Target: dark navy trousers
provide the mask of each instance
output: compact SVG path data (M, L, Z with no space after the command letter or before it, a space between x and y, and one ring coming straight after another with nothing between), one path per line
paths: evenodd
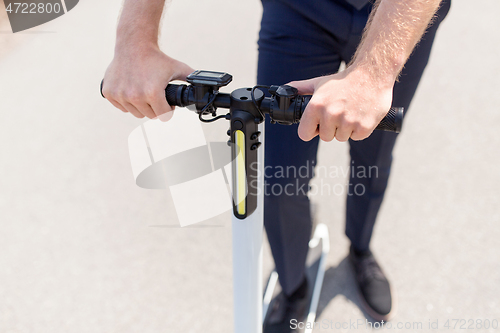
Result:
M342 0L263 0L263 14L259 36L258 83L262 85L281 84L336 73L342 61L349 63L359 43L372 7L370 3L359 11ZM292 293L302 281L305 273L305 264L312 227L309 199L306 192L313 174L311 167L315 165L319 138L306 142L299 139L296 125L288 126L268 123L266 125L265 149L266 183L264 222L282 288L288 294ZM398 134L389 132L375 131L370 137L361 141L349 140L351 161L350 169L359 170L377 170L369 177L355 172L350 174L350 189L358 188L358 192L364 195L347 195L346 210L346 234L354 248L361 251L368 249L375 221L384 196L390 173L393 148ZM393 91L393 105L408 109L428 61L436 30L449 9L451 0L445 0L438 12L438 16L408 60ZM301 167L303 172L293 172Z

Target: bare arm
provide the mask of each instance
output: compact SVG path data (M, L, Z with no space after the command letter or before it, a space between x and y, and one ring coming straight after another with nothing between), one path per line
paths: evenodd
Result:
M117 51L123 48L134 47L133 43L148 44L157 45L161 17L165 4L165 0L126 0L124 3L117 31L116 47Z
M164 89L171 80L183 79L194 70L185 64L169 57L160 50L158 44L159 27L164 6L166 0L125 0L117 31L116 45L114 58L106 71L103 88L103 94L114 106L139 118L147 117L154 118L173 110L166 101Z
M299 89L300 94L314 94L299 125L299 136L307 142L319 134L322 140L330 142L334 138L340 141L347 141L350 137L355 140L361 140L369 136L378 123L385 115L392 103L392 88L407 59L427 28L442 0L378 0L370 17L361 42L353 60L346 70L338 74L290 83Z
M353 65L363 69L375 79L380 79L392 82L396 79L414 48L424 33L438 8L442 0L421 0L415 1L393 0L378 0L370 17L361 42L354 57Z

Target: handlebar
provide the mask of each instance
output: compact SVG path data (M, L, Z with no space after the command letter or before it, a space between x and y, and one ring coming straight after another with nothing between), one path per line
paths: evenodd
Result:
M231 105L231 99L235 100L246 101L252 99L256 105L256 109L262 113L270 116L272 122L288 125L292 124L299 123L305 109L311 98L311 96L298 95L296 88L287 85L279 86L270 86L268 89L272 97L264 97L263 93L260 89L250 88L246 88L235 90L232 94L222 93L215 91L207 94L199 104L197 100L194 86L182 84L169 84L166 89L166 97L168 104L183 107L191 105L197 105L197 109L199 110L213 99L211 104L215 108L225 108L229 109ZM400 107L392 107L375 129L399 133L401 130L404 110Z
M257 169L251 166L258 161L257 151L261 144L259 140L260 133L259 124L263 122L266 114L270 117L272 123L287 125L299 123L302 116L312 96L300 96L297 89L288 85L276 86L256 86L252 88L240 88L229 94L219 92L219 88L226 85L232 80L232 76L226 73L206 71L195 71L186 78L191 85L181 84L169 84L166 88L165 95L169 105L185 107L194 105L201 121L208 122L223 118L229 120L230 126L228 133L230 137L232 160L232 166L233 212L237 218L244 219L255 211L257 204L257 187L248 185L247 180L258 179ZM400 133L403 117L403 108L391 108L387 114L375 129ZM217 108L229 109L229 114L216 116ZM260 88L266 88L271 96L266 98L264 93ZM207 119L202 116L212 114L212 118Z

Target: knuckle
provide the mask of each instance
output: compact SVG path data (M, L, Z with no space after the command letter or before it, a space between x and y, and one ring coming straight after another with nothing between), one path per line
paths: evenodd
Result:
M355 114L349 113L344 113L341 120L341 125L352 130L358 127L361 123L361 121L359 117Z
M127 96L127 100L133 105L137 105L141 101L141 97L138 95L132 94Z
M361 133L365 133L368 134L372 132L373 127L368 125L367 123L361 123L356 126L355 130Z
M309 102L308 106L310 109L316 111L322 108L323 108L323 102L319 99L313 99Z
M349 129L357 126L358 125L357 122L350 118L346 117L344 117L341 122L341 126L345 128L349 128Z
M126 97L125 90L118 87L115 88L110 90L110 94L116 98L114 99L120 100L124 100L125 95Z
M157 90L153 88L149 87L150 88L146 88L144 92L144 96L149 100L150 100L154 99L157 95Z
M139 103L143 100L143 94L138 91L129 91L124 94L125 99L133 105Z
M358 141L366 139L371 133L371 132L370 128L362 125L360 125L356 127L356 128L353 132L352 136L351 137L353 140Z
M109 99L119 100L121 97L121 95L120 90L119 90L116 88L104 87L102 91L104 96Z
M329 110L326 110L323 114L323 120L327 122L328 123L332 123L337 121L338 115L336 113Z

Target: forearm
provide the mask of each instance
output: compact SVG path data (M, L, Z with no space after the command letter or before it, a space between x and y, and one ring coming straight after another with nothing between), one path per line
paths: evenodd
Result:
M159 28L162 14L165 4L165 0L125 0L117 31L116 46L116 50L131 49L136 49L143 45L150 45L157 46L158 42Z
M393 85L404 65L434 16L442 0L377 0L367 25L361 42L351 64L354 69L360 69L368 74L369 78L381 84Z
M163 10L165 5L165 0L125 0L118 26L114 58L108 67L103 82L102 93L114 106L125 112L129 112L139 118L147 117L154 118L169 114L164 120L170 119L173 108L169 106L165 98L165 88L171 80L185 80L186 76L193 71L191 67L179 61L168 56L159 49L158 44L159 28Z

